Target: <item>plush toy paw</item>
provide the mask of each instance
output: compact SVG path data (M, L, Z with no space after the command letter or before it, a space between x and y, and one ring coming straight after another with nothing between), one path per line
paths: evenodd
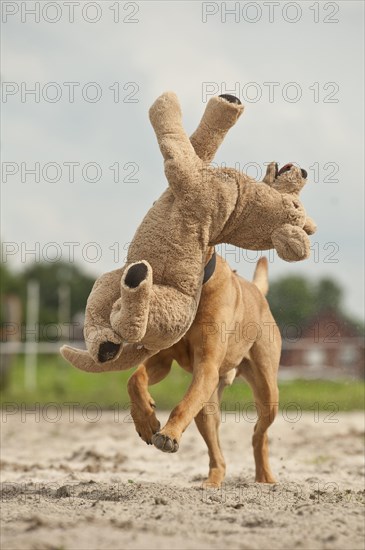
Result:
M222 94L218 97L220 97L231 103L235 103L236 104L241 105L241 101L236 97L232 95L228 94Z
M145 280L148 274L148 268L146 264L142 262L132 265L127 271L124 280L125 285L130 288L137 288L143 280Z
M174 453L178 451L179 446L178 442L174 439L171 439L170 437L159 432L157 432L152 438L152 442L155 447L164 452L169 453Z

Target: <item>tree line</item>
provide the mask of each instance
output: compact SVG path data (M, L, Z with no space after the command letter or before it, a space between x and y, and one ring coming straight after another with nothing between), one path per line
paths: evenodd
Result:
M8 321L5 305L5 298L11 295L17 296L21 303L21 322L25 322L26 318L27 296L27 283L31 280L37 280L40 286L39 325L46 325L59 322L59 289L61 285L67 286L69 294L69 308L70 322L77 316L84 312L87 299L95 279L84 273L77 265L60 262L55 263L37 263L29 265L22 272L14 272L5 264L0 264L0 279L1 301L0 321L2 325ZM355 327L360 335L365 328L363 322L347 315L343 305L344 292L338 282L331 278L325 277L313 282L305 277L296 275L281 277L270 283L268 299L273 315L280 328L292 324L303 327L310 319L326 310L330 310L349 322Z

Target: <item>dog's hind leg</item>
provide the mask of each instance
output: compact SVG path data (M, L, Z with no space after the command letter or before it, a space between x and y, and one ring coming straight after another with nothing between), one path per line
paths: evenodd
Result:
M269 455L267 430L274 420L278 410L278 406L279 396L277 384L277 373L280 355L275 356L269 354L268 350L261 344L255 343L250 352L250 360L246 359L240 367L239 372L247 381L252 389L257 409L258 419L255 426L252 440L256 471L255 482L266 483L276 483L269 464Z
M235 376L235 370L231 370L229 375L234 374L228 378L226 376L220 379L219 384L209 400L195 418L195 422L199 431L203 438L208 448L209 458L209 473L208 478L201 484L206 488L219 488L224 479L226 468L225 462L220 445L219 436L219 431L221 414L220 409L220 404L223 392L226 386L231 384Z
M152 436L160 429L160 423L157 419L155 413L155 403L148 390L148 386L156 384L165 378L170 372L172 361L172 357L168 353L163 351L148 359L144 364L140 365L128 380L128 391L131 402L131 415L133 419L137 433L148 444L152 444Z

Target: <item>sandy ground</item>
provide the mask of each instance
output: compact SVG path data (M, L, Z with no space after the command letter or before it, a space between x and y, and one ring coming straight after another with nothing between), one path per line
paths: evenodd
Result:
M228 467L226 482L221 490L202 490L200 484L207 472L207 457L204 444L194 425L185 432L178 454L166 455L139 440L127 412L102 412L100 418L93 422L93 410L72 414L69 409L58 410L50 408L30 413L2 414L2 503L1 550L142 549L302 549L354 550L364 548L364 462L363 451L364 419L362 413L336 414L330 418L328 414L305 413L294 423L280 414L270 431L272 466L279 483L275 486L254 484L254 466L250 443L253 425L238 415L223 417L221 439Z

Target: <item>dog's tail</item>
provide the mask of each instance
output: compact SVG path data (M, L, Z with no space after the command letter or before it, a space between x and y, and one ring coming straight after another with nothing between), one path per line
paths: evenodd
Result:
M262 257L257 262L253 278L253 282L266 297L269 289L268 276L268 261L266 257Z

